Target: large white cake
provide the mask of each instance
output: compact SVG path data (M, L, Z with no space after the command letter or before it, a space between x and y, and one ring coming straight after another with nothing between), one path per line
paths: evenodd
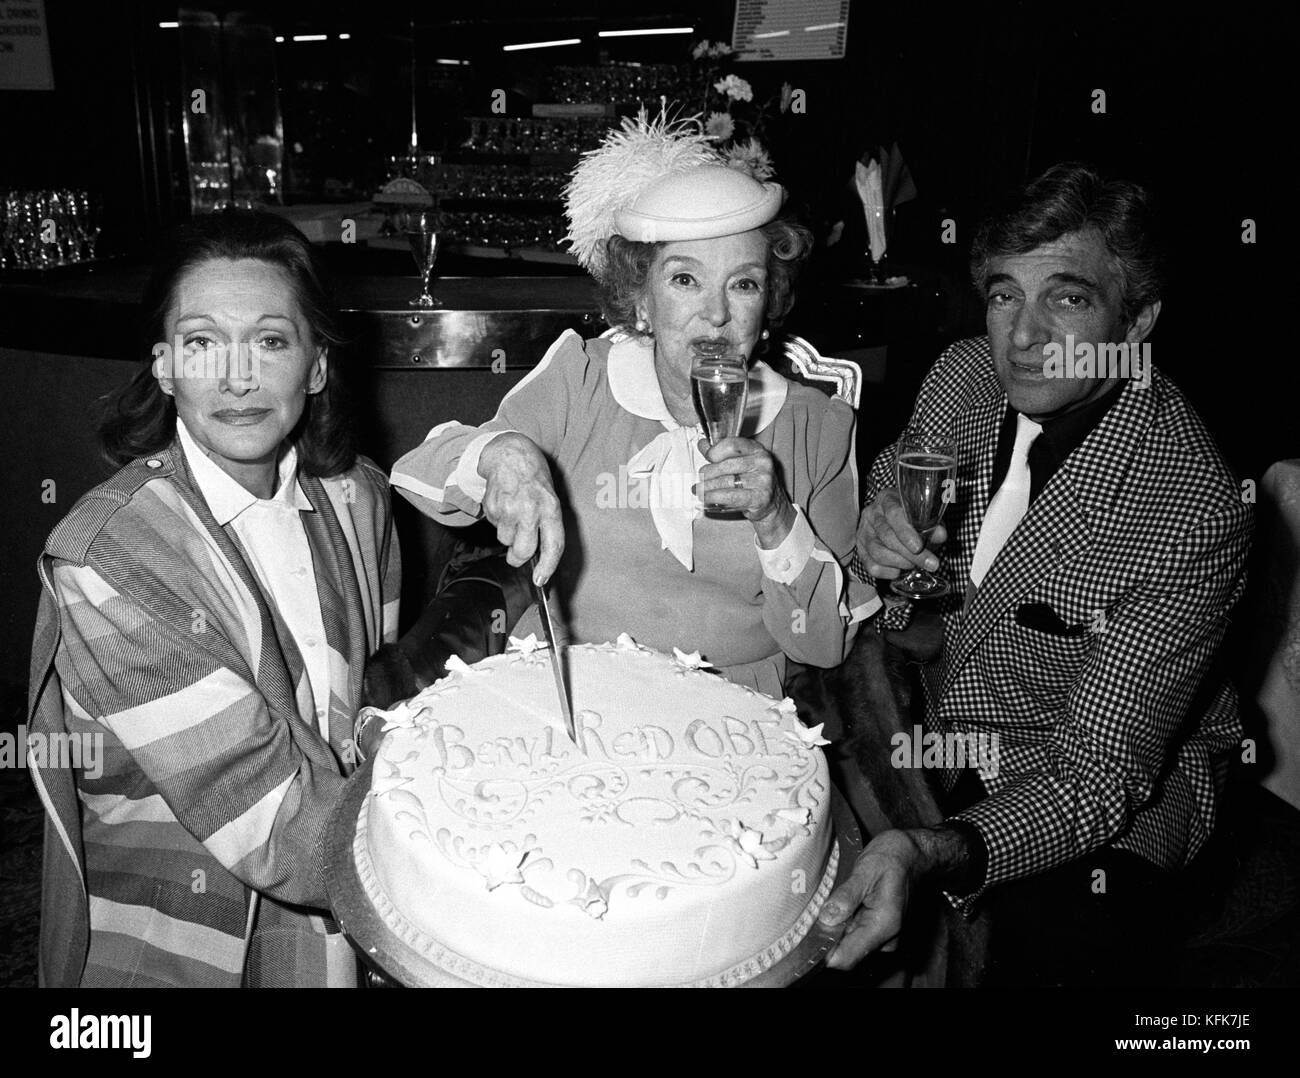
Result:
M405 944L454 977L480 985L738 985L772 967L805 937L832 885L837 865L829 818L829 783L819 735L798 722L793 705L725 681L692 656L669 657L638 646L624 635L617 643L566 648L579 746L570 741L562 725L548 651L531 638L471 667L452 659L449 676L386 714L390 730L375 759L370 793L359 814L354 850L359 876L377 912Z

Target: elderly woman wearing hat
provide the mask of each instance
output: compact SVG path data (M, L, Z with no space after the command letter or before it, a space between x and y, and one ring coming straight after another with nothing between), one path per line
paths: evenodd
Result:
M554 343L536 368L507 394L493 420L476 428L453 422L441 425L395 465L391 483L425 513L446 525L466 525L486 516L517 567L537 554L536 582L553 578L572 642L604 642L624 632L650 648L698 652L727 678L781 696L789 661L827 668L842 661L860 621L880 606L875 593L842 569L853 548L858 502L853 447L854 416L847 404L785 379L759 359L749 362L747 407L739 435L708 447L693 403L690 373L693 351L715 349L751 356L789 307L794 276L811 243L807 231L778 217L784 190L729 164L691 124L640 119L612 134L580 164L566 193L572 249L600 286L610 333L588 342L569 330ZM531 613L512 631L529 632Z

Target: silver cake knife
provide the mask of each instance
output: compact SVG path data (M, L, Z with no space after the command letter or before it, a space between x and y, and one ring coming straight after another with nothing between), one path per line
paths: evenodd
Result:
M577 745L576 730L571 707L567 681L563 671L563 665L545 586L534 584L533 588L537 598L543 630L549 644L551 668L554 676L560 701L561 712L570 739ZM535 572L537 564L537 556L533 556L532 567Z

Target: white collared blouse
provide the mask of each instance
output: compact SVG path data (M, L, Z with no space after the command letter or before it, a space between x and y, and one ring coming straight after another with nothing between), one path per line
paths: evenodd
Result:
M259 499L210 459L178 415L177 433L195 482L219 525L232 524L268 601L277 608L302 656L308 679L298 687L300 713L312 716L323 737L328 735L328 705L330 697L330 663L310 547L299 513L315 511L298 483L297 451L291 445L278 461L276 492L268 499Z

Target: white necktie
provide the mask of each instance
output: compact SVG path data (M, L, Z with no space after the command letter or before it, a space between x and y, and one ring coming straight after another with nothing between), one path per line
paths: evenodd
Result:
M1042 427L1022 414L1018 414L1015 442L1006 476L990 503L981 526L970 571L970 580L975 587L980 584L997 555L1029 508L1030 472L1028 464L1028 453L1033 440L1041 433Z

